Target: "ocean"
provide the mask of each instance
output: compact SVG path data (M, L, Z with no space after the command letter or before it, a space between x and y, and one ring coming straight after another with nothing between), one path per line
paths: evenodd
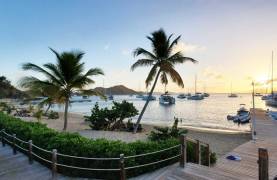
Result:
M250 131L250 124L245 124L239 125L227 120L226 117L228 114L234 115L239 108L241 104L246 104L246 109L252 108L252 98L251 94L241 94L236 98L229 98L227 94L212 94L203 100L198 101L183 99L179 99L174 95L173 95L176 99L176 104L168 106L160 105L158 99L159 95L155 95L157 99L156 101L151 101L148 106L143 117L142 122L146 124L163 125L170 125L174 122L174 117L180 118L179 127L205 128L217 130L246 131ZM85 115L89 115L91 110L94 106L97 101L100 107L111 107L113 101L106 101L102 100L97 97L88 97L92 102L79 102L71 103L69 110L69 112L74 113ZM114 101L119 101L126 100L129 102L133 103L136 108L140 111L145 103L142 99L139 99L134 96L114 96ZM268 109L277 110L276 108L266 107L265 103L261 99L261 97L255 97L255 104L256 108ZM56 111L63 111L63 106L55 106L51 108ZM72 100L82 100L82 97L76 96ZM133 117L134 122L138 117Z

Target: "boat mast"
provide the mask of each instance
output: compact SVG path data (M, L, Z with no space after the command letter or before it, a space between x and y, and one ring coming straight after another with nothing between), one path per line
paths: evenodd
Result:
M197 75L195 75L195 95L197 91Z
M273 64L274 66L273 61L273 55L274 55L272 50L272 71L271 84L271 92L272 96L274 92L273 91L273 87L274 89L273 84Z

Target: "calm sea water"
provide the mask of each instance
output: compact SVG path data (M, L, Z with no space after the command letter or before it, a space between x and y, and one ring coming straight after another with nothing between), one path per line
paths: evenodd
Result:
M151 101L143 117L142 122L143 123L159 125L172 125L174 117L182 118L182 122L178 126L187 126L218 129L246 131L250 130L249 124L241 125L239 126L231 121L227 121L226 116L229 114L235 114L237 110L240 106L240 104L244 103L248 109L252 107L252 99L251 94L239 94L239 98L228 98L228 94L211 94L210 97L204 99L200 101L187 100L185 99L183 100L176 98L176 104L169 106L160 105L158 99L159 95L156 95L157 99L156 101ZM113 101L103 101L96 97L89 97L93 102L72 103L69 109L70 112L75 113L86 115L90 114L91 107L92 109L97 101L100 107L111 107ZM138 110L141 110L145 102L144 100L138 99L134 96L114 96L114 101L119 101L126 100L133 103ZM258 108L268 109L266 108L272 109L270 107L266 107L265 103L259 97L255 97L255 106ZM63 107L54 106L53 109L59 111L63 111ZM74 100L82 99L82 97L73 97ZM277 110L276 108L272 110ZM136 119L136 117L132 119Z

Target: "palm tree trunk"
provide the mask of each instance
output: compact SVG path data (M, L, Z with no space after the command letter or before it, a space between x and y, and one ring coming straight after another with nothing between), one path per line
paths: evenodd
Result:
M154 90L157 83L157 81L159 77L161 71L159 70L157 75L156 76L155 80L150 92L149 92L147 100L139 116L135 126L134 129L134 133L136 133L141 120L144 113L149 103L150 99L150 98L152 95Z
M52 104L50 103L49 103L47 108L45 112L46 115L49 110Z
M68 113L69 99L70 98L67 98L65 104L64 119L64 126L63 130L66 131L67 127Z

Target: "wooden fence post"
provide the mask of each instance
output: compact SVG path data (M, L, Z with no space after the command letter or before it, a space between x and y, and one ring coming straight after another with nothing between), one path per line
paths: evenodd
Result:
M263 148L259 148L258 150L258 154L259 160L258 158L259 172L259 180L267 180L269 179L268 170L268 153L267 149Z
M15 144L16 139L14 138L16 138L16 134L13 134L12 136L12 140L13 152L14 156L17 152L16 149L16 142Z
M28 147L29 145L28 149L29 163L30 164L34 163L33 162L32 149L32 140L29 140L28 143Z
M210 167L210 148L208 143L206 149L207 162L207 166Z
M186 163L187 155L187 148L186 148L187 146L186 135L183 134L179 137L181 146L180 162L180 167L184 168Z
M1 134L2 147L5 147L5 143L4 136L5 129L2 129Z
M54 149L52 151L52 179L55 180L56 180L57 176L57 164L56 166L57 160L57 151L58 150Z
M195 156L196 158L196 163L201 164L201 148L200 141L199 140L195 140L197 141L196 144Z
M126 174L124 160L124 154L120 154L120 180L126 180Z

